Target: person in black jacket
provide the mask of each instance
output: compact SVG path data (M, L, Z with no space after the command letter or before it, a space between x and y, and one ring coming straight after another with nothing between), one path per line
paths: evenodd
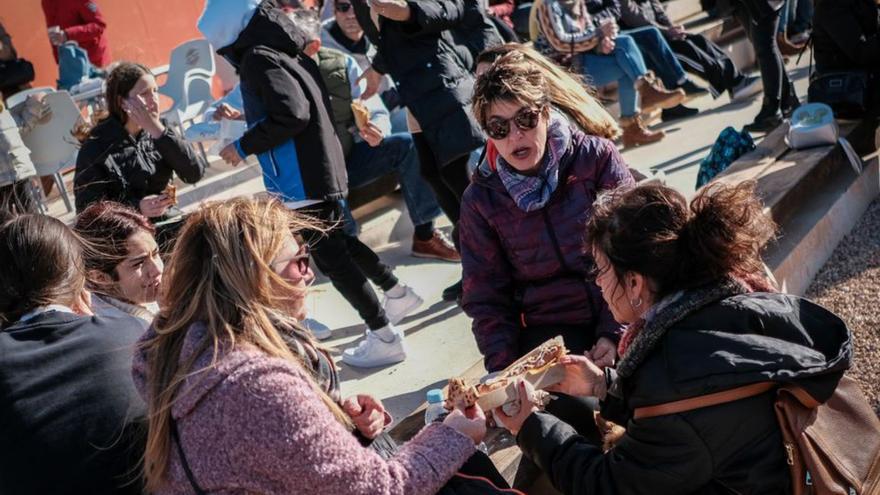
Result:
M816 2L813 23L813 51L816 61L816 72L820 74L845 71L867 72L872 77L869 83L868 94L874 99L868 103L874 114L880 113L880 5L874 0L820 0Z
M300 210L325 222L327 232L307 231L306 238L317 266L356 310L368 328L365 339L356 347L344 350L342 360L351 366L374 367L403 361L406 357L404 334L393 325L422 303L422 299L397 279L392 270L366 245L343 229L343 204L348 192L344 154L331 115L329 96L316 62L301 51L311 39L289 18L288 9L275 0L216 1L209 0L198 22L199 30L237 70L240 76L245 115L249 128L240 139L224 148L220 155L230 164L238 164L245 156L256 154L262 168L265 188L289 208ZM382 289L386 297L381 305L369 280Z
M148 68L139 64L122 62L108 75L106 96L109 115L98 123L85 138L77 157L74 184L76 211L80 212L93 203L103 200L115 201L131 206L155 223L179 216L180 212L172 207L172 199L163 193L175 172L184 182L195 183L202 178L206 165L204 158L189 144L159 118L158 88L154 77ZM157 236L161 244L171 238L176 227L161 227Z
M26 214L13 218L0 226L0 300L0 433L4 446L0 451L0 492L7 494L141 494L143 485L139 471L139 461L145 449L146 408L136 391L130 371L135 343L143 332L142 325L129 316L93 317L89 308L82 251L77 237L60 221L49 216Z
M616 320L629 324L619 344L621 359L616 369L600 369L586 357L570 355L562 359L567 375L554 391L599 398L603 417L627 428L609 452L577 435L570 426L541 411L530 400L525 386L520 396L522 408L512 417L496 409L495 416L514 433L523 452L545 470L556 487L566 494L653 494L790 493L789 461L774 411L775 391L709 407L637 419L639 409L768 381L798 385L821 404L831 396L853 357L851 334L842 319L803 298L774 292L763 273L760 250L772 235L772 223L753 192L753 183L703 189L688 205L682 194L660 183L648 183L629 190L619 190L598 201L586 231L596 263L596 279Z
M460 217L461 197L469 183L467 164L471 153L485 144L485 137L467 109L473 89L475 58L481 51L502 42L501 37L485 16L485 12L476 0L434 0L420 1L374 0L368 4L366 0L352 0L356 15L368 39L377 49L371 68L364 72L369 86L363 97L368 97L378 89L383 74L390 74L397 84L402 104L408 109L409 125L418 152L422 174L431 186L444 213L456 225ZM443 299L454 300L461 295L461 282L444 291ZM456 228L453 232L453 240L458 246L458 236Z

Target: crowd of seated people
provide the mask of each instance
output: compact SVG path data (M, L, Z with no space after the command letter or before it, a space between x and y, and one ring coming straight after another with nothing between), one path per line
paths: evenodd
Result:
M549 338L560 334L567 348L564 380L549 389L556 399L544 405L525 382L519 386L520 410L494 409L494 422L514 434L518 445L562 493L787 493L791 488L785 448L773 408L773 392L705 409L634 421L637 408L772 380L799 384L816 397L831 395L852 358L850 330L836 315L805 299L779 292L766 275L760 253L776 233L751 184L706 186L692 198L632 171L613 142L633 147L663 139L642 117L656 107L665 120L691 115L684 98L705 93L685 72L707 80L712 96L748 97L760 86L709 40L673 24L656 0L544 0L535 7L540 34L535 47L504 42L488 15L509 28L516 23L516 3L494 1L489 8L456 0L332 0L333 17L322 24L313 10L277 0L208 1L198 27L241 76L241 109L218 105L220 118L246 118L250 128L220 152L232 166L255 154L271 197L208 202L185 216L174 210L166 190L175 173L188 183L204 177L205 158L159 118L155 78L142 64L120 63L108 75L108 115L87 133L74 177L78 213L71 225L20 209L0 213L0 432L15 448L0 453L0 493L259 493L444 494L501 492L507 484L479 447L487 432L487 413L477 405L455 408L399 446L387 432L393 420L380 400L366 393L343 397L335 357L306 323L312 259L368 326L363 341L341 353L343 366L372 367L401 362L408 352L398 322L423 303L357 236L346 200L348 190L392 169L399 173L417 242L431 242L434 257L462 263L462 281L445 291L467 314L487 372L500 371ZM818 71L877 70L878 10L874 0L849 0L858 17L826 0L817 0L814 30ZM740 0L743 21L759 49L765 97L755 128L762 128L798 103L783 70L775 73L777 13L753 8L758 0ZM622 117L615 121L589 85L617 81ZM595 413L627 429L606 453ZM443 211L455 225L451 241L436 231L432 220ZM360 127L351 107L360 100L373 112ZM404 128L394 128L393 112L403 116Z

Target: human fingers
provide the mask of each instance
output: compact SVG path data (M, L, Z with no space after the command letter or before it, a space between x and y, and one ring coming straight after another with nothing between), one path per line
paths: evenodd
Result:
M353 418L361 415L362 409L356 397L350 397L345 399L342 403L342 407L344 412Z

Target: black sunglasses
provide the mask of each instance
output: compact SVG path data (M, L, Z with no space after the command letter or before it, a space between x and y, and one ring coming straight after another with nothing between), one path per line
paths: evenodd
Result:
M538 124L543 108L534 109L532 108L522 108L510 119L505 119L498 117L491 118L486 122L485 127L486 134L492 139L499 140L506 138L510 132L510 125L511 121L522 131L528 131L534 129Z
M350 3L336 3L335 5L335 9L339 12L343 13L347 13L352 8L352 4Z

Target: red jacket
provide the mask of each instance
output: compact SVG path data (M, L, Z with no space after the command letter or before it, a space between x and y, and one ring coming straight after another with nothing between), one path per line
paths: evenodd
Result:
M91 62L98 67L103 67L111 63L111 55L105 33L106 23L96 3L89 0L42 0L42 5L47 27L58 26L64 31L68 39L77 42L81 48L87 51ZM54 55L57 62L57 50L53 49Z

